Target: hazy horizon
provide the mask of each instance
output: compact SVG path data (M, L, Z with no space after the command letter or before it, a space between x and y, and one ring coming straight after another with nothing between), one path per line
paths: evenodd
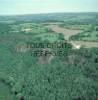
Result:
M55 13L73 13L88 12L98 12L98 8L97 3L98 5L98 0L81 0L83 1L79 0L20 0L22 1L18 0L2 0L4 1L0 1L0 15L17 15L32 14L40 14Z
M98 13L98 12L84 12L80 11L82 12L53 12L47 13L49 12L45 13L31 13L19 14L0 14L1 18L3 16L18 16L31 15L38 15L51 14L61 14L66 13L64 14L69 13L75 14L82 13Z

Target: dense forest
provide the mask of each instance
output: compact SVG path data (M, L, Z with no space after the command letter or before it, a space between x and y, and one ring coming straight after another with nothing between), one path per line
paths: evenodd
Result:
M64 35L60 33L57 34L53 31L45 26L42 22L39 23L37 22L32 21L37 18L37 21L42 20L40 21L45 21L50 20L55 18L56 20L58 19L62 22L61 26L66 24L62 21L60 16L63 16L63 21L73 18L73 20L76 15L78 19L80 15L81 16L84 16L85 14L52 14L48 15L40 15L42 16L37 15L31 16L31 15L24 16L16 17L18 16L10 17L12 16L6 17L0 17L1 21L2 19L6 22L0 22L0 89L0 100L98 100L98 48L86 48L81 46L81 48L79 49L73 48L71 44L67 41L64 39ZM66 43L66 48L54 48L50 49L44 48L37 48L41 50L55 51L60 50L64 51L65 55L60 56L48 55L36 56L36 57L31 54L32 52L31 48L27 48L27 43L37 42L40 43L53 43L58 41L61 42L65 41ZM88 22L91 24L96 23L97 18L98 14L94 13L86 14L87 15L89 16L86 24L88 28ZM67 24L67 25L74 25L69 21ZM24 19L29 19L30 21L31 22L24 21ZM10 22L10 19L15 21L14 22ZM81 24L85 23L82 20ZM74 23L77 24L79 24L79 22ZM42 18L40 19L38 20L38 18ZM84 18L86 19L84 21L88 18ZM73 22L75 21L74 19Z

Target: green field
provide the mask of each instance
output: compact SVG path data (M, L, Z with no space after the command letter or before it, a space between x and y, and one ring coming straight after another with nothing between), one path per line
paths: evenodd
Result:
M74 40L83 41L95 42L98 41L98 32L97 31L93 31L91 32L83 32L79 34L72 36L70 39Z

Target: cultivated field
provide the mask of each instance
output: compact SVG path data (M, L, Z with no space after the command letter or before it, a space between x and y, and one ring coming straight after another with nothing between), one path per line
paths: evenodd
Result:
M59 33L60 33L64 34L65 38L64 36L65 40L69 40L69 37L72 37L70 36L75 35L81 32L82 32L82 30L78 30L68 29L60 27L57 25L51 25L49 26L54 32Z
M82 30L77 30L73 29L72 31L72 29L68 29L61 27L60 27L57 25L52 25L48 26L55 32L57 33L61 33L64 34L65 40L68 40L68 42L70 37L78 34L82 32ZM98 42L86 41L81 41L73 40L75 41L71 40L70 39L70 43L77 45L83 46L88 48L97 47L98 47Z

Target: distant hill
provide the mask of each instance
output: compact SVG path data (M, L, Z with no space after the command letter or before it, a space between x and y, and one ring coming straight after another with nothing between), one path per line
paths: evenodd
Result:
M75 21L80 22L89 22L98 23L98 13L94 12L96 13L92 12L87 12L89 13L54 13L40 14L34 14L24 15L20 15L6 16L0 16L0 22L8 22L6 23L13 22L21 22L19 21L26 22L32 22L30 21L35 22L63 22L61 21L66 22L68 21L75 22L73 21L77 22Z

